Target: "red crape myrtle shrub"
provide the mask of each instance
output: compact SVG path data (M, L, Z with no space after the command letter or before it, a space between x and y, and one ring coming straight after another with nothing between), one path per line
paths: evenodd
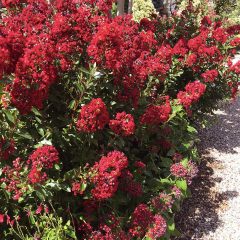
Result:
M175 211L182 200L188 196L188 186L197 174L197 157L196 150L192 143L196 137L196 131L188 119L202 119L205 113L211 113L219 100L237 96L240 63L233 63L232 59L240 41L235 35L239 33L239 26L224 28L220 20L213 15L197 21L198 10L190 3L185 10L168 18L155 16L150 19L142 19L140 23L135 22L130 15L115 17L112 8L113 0L4 0L0 21L0 135L0 239L17 239L17 234L23 234L30 239L42 239L49 232L57 234L55 227L49 219L52 215L62 228L63 236L53 236L57 239L131 240L152 239L169 239L178 233L173 227Z

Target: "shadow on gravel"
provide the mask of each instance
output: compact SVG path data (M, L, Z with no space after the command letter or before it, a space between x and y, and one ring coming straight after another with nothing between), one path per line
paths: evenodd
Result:
M217 117L215 121L212 121L211 116L210 119L211 125L209 128L201 130L200 135L202 131L204 138L204 142L206 142L208 148L214 148L220 152L229 153L233 154L237 152L233 149L239 147L240 147L240 123L239 119L240 113L240 97L232 103L224 104L224 110L217 112ZM204 134L207 130L209 134Z
M220 182L223 180L220 178L216 178L212 177L213 173L212 168L223 167L215 159L209 158L205 158L202 162L199 168L199 176L195 178L191 186L192 196L188 199L184 201L181 211L175 217L177 229L181 232L182 236L175 239L176 240L183 240L202 239L203 235L215 230L222 222L219 220L217 212L219 208L227 207L226 202L230 199L238 196L238 192L231 191L227 191L221 194L214 192L210 189L214 187L216 182Z
M199 174L197 178L195 178L190 188L193 196L184 201L181 212L176 215L176 228L182 233L181 237L174 239L177 240L191 240L195 239L200 240L204 240L202 237L210 232L214 232L221 223L218 214L219 209L227 208L227 201L238 196L238 192L232 191L228 191L221 193L214 192L213 188L217 182L221 182L223 179L213 177L213 169L217 169L223 168L222 164L218 160L205 155L207 155L209 149L215 149L221 153L235 153L235 148L240 148L240 123L239 119L240 113L240 98L232 104L226 105L221 109L226 109L217 112L217 122L207 129L200 130L201 143L199 149L202 154L202 161L199 167Z

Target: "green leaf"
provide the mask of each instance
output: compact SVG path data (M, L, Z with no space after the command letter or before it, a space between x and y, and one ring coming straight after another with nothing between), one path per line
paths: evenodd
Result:
M23 138L27 139L32 140L32 136L27 132L23 133L16 133L17 135Z
M76 100L72 100L69 105L69 108L72 109L73 109L76 103Z
M176 183L177 187L184 191L185 193L187 189L187 184L186 180L177 180Z
M184 158L181 162L184 167L187 167L188 165L189 159L188 158Z
M67 192L71 192L71 187L69 185L65 184L60 184L62 190L63 190Z
M151 238L147 236L146 235L145 240L152 240L152 238Z
M8 121L14 124L15 124L15 119L13 114L8 110L3 109L3 111Z
M194 127L190 126L187 127L188 132L193 133L197 133L197 131Z
M164 179L160 179L160 181L161 183L172 184L172 180L168 178L162 178Z
M40 134L43 138L45 134L43 128L37 128L39 134Z
M31 224L34 225L36 224L34 223L36 223L34 218L31 212L29 218Z
M175 230L175 223L173 222L169 223L168 224L168 229L171 233L172 232Z
M42 201L45 201L45 196L41 193L38 191L37 190L36 194L38 198Z
M81 186L81 191L84 192L86 190L87 186L87 184L86 183L82 183Z
M54 167L55 170L60 170L60 166L57 164L55 164Z
M161 160L161 162L159 164L160 166L168 168L172 165L172 159L170 158L166 158L162 157Z
M33 113L37 116L42 116L41 112L37 109L33 107L32 110Z
M80 70L85 73L89 75L91 74L88 70L82 67L80 67Z

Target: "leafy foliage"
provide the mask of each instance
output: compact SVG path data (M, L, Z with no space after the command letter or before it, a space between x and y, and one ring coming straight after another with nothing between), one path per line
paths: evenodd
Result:
M204 113L210 114L220 100L236 96L239 76L239 63L233 64L231 59L240 40L235 35L239 28L224 29L218 19L205 17L199 22L195 17L199 9L190 4L181 12L169 18L154 16L150 19L144 18L138 23L129 16L111 17L112 1L74 1L16 0L3 2L5 9L1 19L0 36L0 75L1 79L0 140L0 239L101 239L168 239L179 234L174 225L174 214L180 207L182 200L189 195L188 186L196 175L198 158L195 146L197 132L190 122L194 119L200 119Z

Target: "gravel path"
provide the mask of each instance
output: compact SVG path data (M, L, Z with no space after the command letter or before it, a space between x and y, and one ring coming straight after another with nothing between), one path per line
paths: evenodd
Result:
M240 96L235 102L226 105L216 112L216 123L207 129L200 131L200 150L202 161L200 168L199 176L193 182L191 187L192 191L192 197L186 200L181 211L176 217L177 227L183 235L176 240L240 240ZM235 58L240 60L240 54Z

